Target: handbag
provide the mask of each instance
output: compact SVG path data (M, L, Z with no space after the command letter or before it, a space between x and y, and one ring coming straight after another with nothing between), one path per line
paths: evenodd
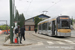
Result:
M18 37L18 33L17 32L16 37Z

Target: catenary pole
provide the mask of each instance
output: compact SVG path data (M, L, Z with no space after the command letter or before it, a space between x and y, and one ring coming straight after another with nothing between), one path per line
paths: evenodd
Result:
M13 43L13 24L12 24L13 22L12 19L13 21L12 16L13 18L12 13L12 0L10 0L10 42Z

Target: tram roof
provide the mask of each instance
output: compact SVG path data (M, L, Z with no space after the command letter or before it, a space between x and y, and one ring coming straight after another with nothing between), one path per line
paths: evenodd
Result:
M38 25L44 23L51 21L56 20L57 17L69 17L66 15L61 15L63 16L52 17L54 18L49 18L39 22Z
M39 22L38 25L44 23L51 21L56 20L56 16L55 18L49 18Z

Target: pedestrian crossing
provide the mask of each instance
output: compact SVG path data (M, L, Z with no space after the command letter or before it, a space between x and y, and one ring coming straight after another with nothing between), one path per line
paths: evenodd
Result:
M60 44L66 44L60 41L55 41Z
M67 42L71 44L75 44L75 42L74 42L70 40L64 40Z
M46 42L50 45L55 44L67 44L65 42L57 41L48 41Z
M75 42L69 40L66 40L62 41L47 41L48 44L75 44Z
M47 41L47 42L49 45L54 44L52 41Z
M63 45L70 44L75 44L75 42L74 42L70 40L65 40L63 41L48 41L42 42L38 42L37 45L43 45L47 44L50 45L59 44Z

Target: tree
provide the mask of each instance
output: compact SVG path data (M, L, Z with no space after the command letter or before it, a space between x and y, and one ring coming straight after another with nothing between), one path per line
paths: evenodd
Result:
M37 26L40 21L42 21L42 19L37 16L34 18L35 24L35 29L37 29Z
M17 11L14 19L14 21L17 21L19 23L16 25L20 25L21 28L23 26L25 22L25 18L23 14L23 13L19 15L18 9Z
M0 26L0 30L5 30L9 29L9 26L5 24Z
M15 21L18 22L19 14L18 10L16 10L16 13L14 19L14 23ZM14 26L15 28L15 23Z
M75 24L75 19L71 18L71 24L72 26L74 22Z
M19 20L18 25L20 25L21 28L25 23L25 18L23 14L24 13L20 14L18 20Z
M73 22L75 22L75 19L73 19Z
M14 21L18 21L19 15L18 10L17 10Z

